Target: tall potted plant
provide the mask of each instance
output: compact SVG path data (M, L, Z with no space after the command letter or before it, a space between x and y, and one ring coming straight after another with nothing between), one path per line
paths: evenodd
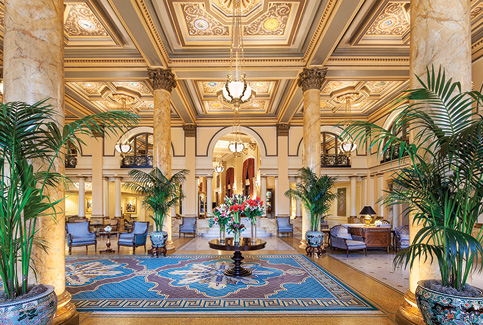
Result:
M141 170L130 170L129 175L133 178L132 182L125 183L125 188L129 189L144 197L142 204L153 212L152 218L155 225L155 230L150 235L153 247L164 247L168 236L167 232L163 231L163 225L166 217L170 212L172 207L180 203L178 201L184 197L180 186L189 170L182 170L176 173L169 178L165 176L159 168L155 167L148 173Z
M314 247L318 247L322 244L323 235L320 231L320 224L326 214L330 209L332 201L335 199L336 195L331 190L335 182L335 177L330 177L327 175L321 175L319 178L310 168L304 167L299 170L298 175L301 181L296 184L296 189L290 189L284 193L287 197L300 199L302 204L310 215L310 229L305 235L308 246Z
M0 275L3 285L3 290L0 294L0 324L30 324L34 318L42 324L50 323L55 313L57 300L52 286L29 284L29 273L36 270L32 262L32 250L36 246L47 251L49 244L47 239L41 239L36 236L37 219L42 216L49 216L55 219L60 212L57 204L63 200L51 200L47 193L67 180L64 175L56 172L56 165L63 162L68 152L68 143L76 145L83 143L79 135L91 135L102 132L109 134L115 133L120 127L126 127L137 121L137 116L126 112L109 112L88 116L66 125L59 125L56 121L56 110L44 100L31 105L20 102L0 104L0 188L2 192L0 199Z
M380 154L389 151L391 157L395 156L401 167L393 174L393 186L387 192L382 202L387 205L408 203L409 207L405 212L411 215L413 224L419 227L410 246L397 254L394 261L396 266L401 265L412 267L417 260L437 262L440 270L440 279L419 282L416 292L417 304L427 324L440 324L450 322L480 324L483 320L483 292L467 285L468 277L474 270L480 272L483 267L483 234L480 230L475 238L472 234L476 223L483 210L483 118L473 109L475 104L483 102L482 94L478 92L462 92L459 82L448 81L441 67L437 73L433 68L427 70L427 83L419 79L422 88L406 91L398 101L409 101L396 118L393 128L388 130L367 122L358 121L351 124L344 135L350 136L360 143L377 148ZM401 135L403 127L408 127L413 136L408 143Z

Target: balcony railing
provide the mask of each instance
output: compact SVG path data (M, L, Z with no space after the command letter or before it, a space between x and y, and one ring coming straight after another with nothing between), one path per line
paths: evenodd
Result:
M395 160L397 161L399 159L400 155L401 148L399 143L394 143L391 147L387 148L383 155L383 160L382 158L381 163L383 163ZM403 157L406 156L407 156L407 152L403 152Z
M122 157L121 168L152 168L153 166L153 156L127 156L123 158Z
M65 168L75 168L77 164L77 159L75 155L67 155L65 159Z
M349 167L351 166L350 161L350 156L343 154L339 155L331 154L327 154L325 155L321 155L321 166L326 167Z

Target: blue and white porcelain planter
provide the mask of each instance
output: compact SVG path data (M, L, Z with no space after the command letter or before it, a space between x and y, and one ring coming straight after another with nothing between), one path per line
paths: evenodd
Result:
M432 325L441 324L453 324L457 325L462 324L483 324L483 296L481 293L479 297L467 297L450 295L429 289L425 287L425 281L419 281L416 291L416 300L420 311L426 324Z
M168 233L164 231L160 231L160 232L155 231L150 234L150 237L153 247L164 247L168 238Z
M322 244L323 238L323 233L320 231L314 231L310 230L306 232L306 237L307 245L313 247L318 247Z
M44 285L48 289L39 295L23 299L0 304L0 324L5 325L51 325L57 308L57 297L54 291L54 287L52 286Z

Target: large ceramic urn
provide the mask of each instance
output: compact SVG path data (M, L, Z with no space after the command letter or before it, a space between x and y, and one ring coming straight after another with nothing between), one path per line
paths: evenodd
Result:
M168 239L168 233L164 231L153 231L150 235L150 237L152 244L153 247L159 247L157 248L164 247L165 247L167 239Z
M306 236L307 246L315 247L319 247L322 243L323 239L323 233L320 231L314 231L310 230L306 232Z

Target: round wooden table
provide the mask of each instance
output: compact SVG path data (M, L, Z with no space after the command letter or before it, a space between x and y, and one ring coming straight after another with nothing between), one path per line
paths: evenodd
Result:
M251 276L252 272L251 270L243 268L241 265L244 258L242 255L241 251L245 251L258 250L265 248L267 242L259 239L252 243L250 238L240 238L240 244L235 246L233 243L233 238L227 238L223 244L221 243L219 239L214 239L209 241L210 248L218 250L230 251L234 251L232 259L234 262L234 266L231 268L223 272L226 276L237 277Z

